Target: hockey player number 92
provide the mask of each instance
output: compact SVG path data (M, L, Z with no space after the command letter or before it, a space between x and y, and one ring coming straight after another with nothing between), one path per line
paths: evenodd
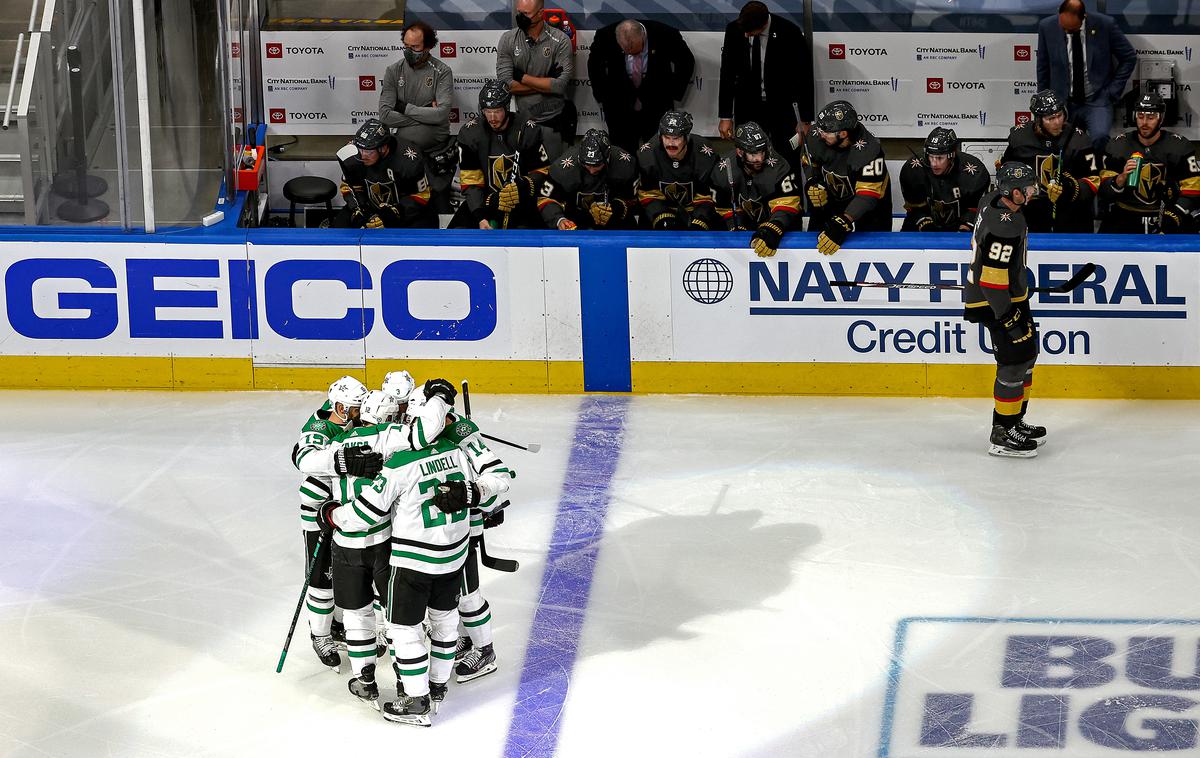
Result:
M989 246L988 258L1004 263L1009 263L1013 250L1013 246L1008 244L1002 244L998 242L994 242Z
M425 529L446 525L447 514L438 509L434 505L433 497L421 502L422 515ZM444 481L466 481L465 475L460 472L452 472L447 474L444 480L435 477L419 481L419 493L423 495L433 490ZM449 515L451 523L461 521L467 518L470 511L465 509Z

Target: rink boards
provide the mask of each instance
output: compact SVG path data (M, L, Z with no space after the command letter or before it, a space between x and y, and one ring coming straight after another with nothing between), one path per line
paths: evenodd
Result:
M387 371L403 367L420 376L464 377L498 392L675 392L980 396L989 393L993 365L985 330L962 321L962 290L839 287L832 280L953 285L963 282L969 257L966 235L864 234L833 257L819 256L811 234L789 234L777 257L761 260L748 251L745 234L618 234L535 232L322 232L241 230L141 235L46 233L24 238L0 233L0 294L6 304L0 331L0 386L210 389L322 389L339 374L353 373L376 385ZM1033 304L1042 343L1035 391L1042 396L1200 398L1200 247L1194 239L1095 237L1032 239L1028 274L1038 287L1064 283L1086 260L1098 264L1096 276L1070 294L1036 294Z

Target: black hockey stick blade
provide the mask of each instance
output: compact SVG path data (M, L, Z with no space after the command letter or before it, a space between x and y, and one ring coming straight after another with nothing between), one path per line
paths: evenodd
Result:
M1039 287L1033 288L1033 291L1039 293L1065 293L1073 290L1090 278L1096 269L1096 264L1089 262L1082 266L1067 282L1051 287Z
M471 417L471 410L468 381L463 379L461 383L464 411L465 415L469 420Z
M486 542L483 535L477 537L481 563L486 567L493 570L501 572L510 573L516 572L519 568L519 562L515 560L495 557L488 554L486 547Z
M518 449L524 450L531 453L536 453L540 451L541 447L539 443L530 443L526 445L519 444L480 432L480 436L486 439Z

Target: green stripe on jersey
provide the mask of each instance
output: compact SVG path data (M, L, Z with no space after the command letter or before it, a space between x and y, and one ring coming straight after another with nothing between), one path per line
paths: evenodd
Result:
M397 550L393 549L390 554L394 557L407 558L433 564L444 564L456 561L467 553L468 547L464 546L462 550L452 555L443 557L433 557L417 553Z
M343 536L349 538L360 538L375 534L388 528L392 525L389 520L388 522L378 524L371 528L365 531L352 532L348 532L338 529L339 533Z
M299 487L300 493L307 496L312 499L318 501L323 501L327 499L327 497L320 495L315 493L303 486Z
M317 519L315 516L307 516L302 514L301 517L302 521L305 521L315 523Z
M395 469L414 462L456 450L457 446L448 440L439 438L429 447L414 451L399 451L393 454L385 463L386 468Z
M368 524L377 524L377 519L370 517L357 507L356 503L352 503L351 506L355 513ZM390 523L390 520L387 522Z

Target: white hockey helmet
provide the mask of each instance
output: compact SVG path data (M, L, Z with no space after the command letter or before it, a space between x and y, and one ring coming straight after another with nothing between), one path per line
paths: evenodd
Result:
M390 423L395 421L400 411L399 404L396 399L384 391L380 390L371 390L361 405L360 418L365 424L372 425Z
M405 403L415 388L415 381L407 370L387 372L382 383L382 391L388 394L399 403Z
M329 403L336 411L336 406L339 402L346 409L361 407L368 394L368 390L362 382L351 376L344 376L330 385L328 396Z

